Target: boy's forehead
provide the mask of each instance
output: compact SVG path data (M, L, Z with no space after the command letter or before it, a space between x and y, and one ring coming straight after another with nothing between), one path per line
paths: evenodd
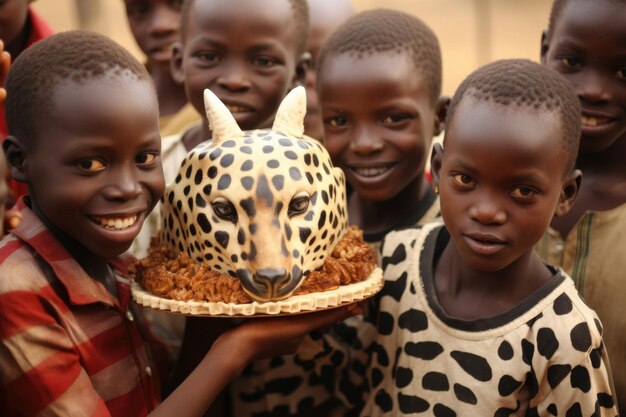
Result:
M561 40L560 37L575 34L585 36L598 37L611 37L618 36L621 41L626 42L626 26L625 22L626 14L626 3L622 1L606 0L596 0L592 1L578 0L570 0L564 6L558 15L550 34L551 41L555 41L555 36Z

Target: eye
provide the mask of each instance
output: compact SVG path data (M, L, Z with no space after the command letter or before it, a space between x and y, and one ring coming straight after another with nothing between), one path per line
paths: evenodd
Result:
M475 186L474 180L469 176L465 174L456 174L452 176L453 181L458 185L465 188L471 188Z
M304 193L300 193L293 198L289 204L288 211L288 216L291 217L302 213L306 211L309 206L310 198L308 194Z
M205 63L210 64L214 64L220 61L220 57L219 56L216 52L212 51L201 51L196 53L192 55L198 58Z
M404 121L412 118L412 116L408 114L404 113L399 113L397 114L393 114L389 115L383 119L382 123L384 124L391 125L400 123Z
M103 170L107 167L104 164L104 162L98 159L94 158L89 158L91 159L86 159L78 161L78 165L80 169L91 172L98 172Z
M538 193L536 189L526 186L517 186L519 187L515 187L511 192L511 195L516 198L526 199L530 198L534 196Z
M238 221L237 211L236 210L232 203L224 199L220 199L222 200L217 200L212 203L212 207L216 215L221 219L235 223Z
M276 60L272 58L265 56L259 56L261 57L257 57L252 60L253 65L255 65L261 67L271 67L275 65L276 64Z
M578 68L582 67L582 60L576 57L572 56L564 56L566 57L561 57L559 60L562 65L566 67L573 68Z
M327 119L326 118L326 123L330 126L335 128L340 127L347 125L347 118L344 116L339 116L331 117Z
M154 163L158 154L151 152L145 152L140 154L135 158L135 162L139 165L150 165Z

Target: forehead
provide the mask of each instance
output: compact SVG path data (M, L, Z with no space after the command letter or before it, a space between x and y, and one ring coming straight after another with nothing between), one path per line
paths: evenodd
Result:
M108 73L103 76L78 82L67 80L59 82L52 90L49 114L48 125L43 125L42 135L48 137L47 132L53 129L59 129L79 135L108 135L123 128L136 133L139 128L158 132L158 104L155 92L150 81L138 79L134 74L126 74Z
M500 165L505 172L511 165L534 167L559 166L565 168L567 161L567 155L563 145L563 136L560 117L557 113L527 106L505 105L466 96L459 104L447 129L444 141L444 159L465 160L478 156Z
M361 57L348 53L333 54L326 57L318 75L318 88L322 100L348 98L355 100L360 96L377 97L381 99L407 96L415 98L422 96L426 99L430 99L430 89L424 77L417 71L411 58L406 53L372 53Z
M622 50L626 49L626 3L620 1L606 0L583 1L579 0L570 0L564 7L557 19L551 35L551 41L561 41L568 37L575 37L583 40L608 42L615 41L622 45Z
M192 38L198 36L209 36L225 44L236 42L266 44L280 43L295 48L297 35L293 11L288 0L241 0L233 1L211 0L195 0L192 5L184 32L185 38Z

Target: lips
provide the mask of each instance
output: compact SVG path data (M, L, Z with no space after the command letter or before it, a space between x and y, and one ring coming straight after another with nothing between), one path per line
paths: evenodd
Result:
M138 217L137 213L132 215L118 216L90 216L90 219L97 224L102 227L109 230L123 230L127 229L131 227L137 222Z
M350 169L356 174L362 177L369 178L380 176L386 173L392 169L396 165L391 163L386 164L366 166L351 166Z
M463 235L470 248L475 252L482 255L492 255L503 249L506 245L506 241L496 236L489 234L478 232L471 232Z
M585 127L595 127L605 125L611 122L612 120L611 118L605 117L600 117L588 116L582 115L581 120L582 126Z

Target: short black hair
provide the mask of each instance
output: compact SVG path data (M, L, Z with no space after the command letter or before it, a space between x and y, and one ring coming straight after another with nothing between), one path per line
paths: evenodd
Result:
M305 52L307 43L309 23L309 10L307 0L288 0L293 12L294 23L297 29L298 42L297 47L297 54L300 55ZM180 27L181 38L184 39L186 30L188 26L188 22L191 9L196 0L183 0L181 12L181 29Z
M6 117L9 133L28 144L33 142L37 136L53 106L52 93L59 83L67 81L82 84L109 74L132 74L140 80L148 81L152 86L152 80L145 67L124 48L106 36L94 32L82 31L69 31L56 34L36 43L22 52L12 65L6 79Z
M503 106L527 107L556 113L560 118L564 147L568 155L567 172L571 172L574 168L581 135L581 109L579 99L573 86L567 80L554 70L529 60L521 59L497 60L480 68L472 73L461 83L451 101L447 114L446 126L451 126L455 112L464 97L469 97L482 101L490 101Z
M440 46L436 35L423 21L412 15L400 11L385 9L375 9L362 12L352 17L342 24L331 36L322 49L319 60L318 68L322 67L326 59L331 55L348 54L358 57L380 53L408 53L418 73L423 77L430 89L431 100L434 104L441 95L442 75L442 63Z
M557 21L561 13L565 7L571 0L554 0L551 9L549 20L548 31L548 35L550 36ZM626 0L609 0L615 3L621 3L626 5ZM596 1L598 0L593 0Z

